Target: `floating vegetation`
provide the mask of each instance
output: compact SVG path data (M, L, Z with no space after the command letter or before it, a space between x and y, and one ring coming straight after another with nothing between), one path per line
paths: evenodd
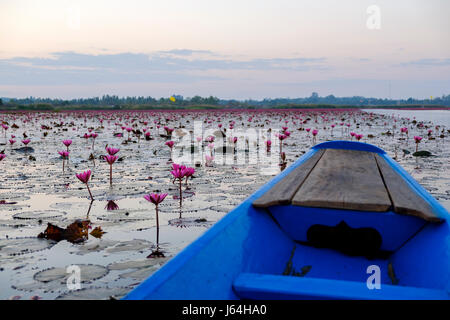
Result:
M413 153L413 156L418 157L428 157L432 156L431 152L427 151L417 151Z
M44 232L40 233L37 238L42 238L50 240L53 240L58 242L62 240L66 240L72 243L78 243L86 241L88 238L88 231L90 224L90 220L77 220L65 228L62 228L52 224L53 223L48 223L47 227Z
M169 225L170 225L182 228L193 227L193 226L200 227L207 227L212 225L214 223L211 221L209 221L205 218L197 218L193 217L195 218L180 218L169 220Z
M104 300L119 299L126 295L130 290L130 288L123 288L117 287L119 288L97 287L91 287L69 292L56 297L56 300Z
M45 283L57 280L62 283L66 283L68 278L72 274L67 272L67 268L50 268L39 272L34 275L34 280ZM81 283L87 283L101 278L108 274L108 269L100 265L81 264L76 266L80 269Z
M0 113L0 122L10 127L0 142L0 173L3 182L0 186L0 259L2 287L0 299L18 296L28 300L32 294L45 299L99 299L120 298L161 267L164 263L238 205L256 190L310 149L314 143L336 140L368 142L381 147L396 160L446 206L450 206L450 160L448 128L427 122L387 115L366 113L358 110L236 110L174 111L111 111ZM68 291L64 282L68 275L60 262L80 265L88 273L82 290ZM155 207L142 197L152 193L169 195L158 205L159 235L157 225ZM195 173L174 181L172 173L174 163L195 169ZM247 142L246 129L261 130L262 141ZM291 266L290 275L307 275L307 266ZM419 144L431 154L412 154ZM262 156L267 158L275 153L275 163L261 163ZM203 123L203 132L196 132L194 127L195 120ZM191 141L182 147L179 143L190 136ZM69 152L63 160L58 151ZM90 170L90 177L79 175ZM118 157L114 159L104 160L108 155ZM413 137L425 137L420 142ZM179 162L177 156L187 157ZM283 155L279 154L281 141Z
M51 248L56 242L42 240L37 238L17 238L15 239L0 239L0 256L11 256L27 254Z

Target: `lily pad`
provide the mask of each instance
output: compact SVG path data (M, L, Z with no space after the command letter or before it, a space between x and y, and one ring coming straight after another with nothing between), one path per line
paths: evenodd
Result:
M199 218L181 218L173 219L169 221L169 225L170 225L183 228L196 226L197 227L207 227L212 225L214 223L211 221L209 221L205 218L197 217Z
M46 211L38 211L20 212L14 215L13 216L14 219L21 219L25 220L38 219L48 219L57 218L61 217L66 214L65 212L54 210L48 210Z
M90 288L87 288L69 292L70 293L63 294L57 297L56 300L100 300L98 299L108 300L112 297L115 299L119 299L126 295L133 288L125 288L121 287L115 288L94 287Z
M414 152L413 155L413 156L418 157L428 157L432 156L431 152L427 151L416 151L418 152Z
M134 240L121 242L114 246L107 249L105 250L109 253L115 253L127 251L134 251L136 252L142 250L147 249L151 247L152 243L145 240L135 239Z
M109 270L122 270L133 269L146 268L151 267L156 265L160 265L162 260L145 259L145 260L126 261L113 263L107 266ZM168 259L164 259L165 262Z
M39 272L34 275L34 280L46 283L52 281L59 280L63 283L66 283L67 278L72 274L67 272L67 268L51 268ZM81 282L84 283L90 282L101 278L105 276L109 272L107 268L99 265L92 265L77 265L80 269Z
M14 239L0 239L0 256L5 255L13 256L16 255L26 254L47 249L51 248L56 242L35 238L16 238Z

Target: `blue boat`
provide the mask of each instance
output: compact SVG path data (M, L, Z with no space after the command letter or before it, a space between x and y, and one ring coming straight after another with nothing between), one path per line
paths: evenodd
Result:
M258 190L152 275L123 298L128 300L155 299L375 299L389 300L430 299L447 300L450 296L450 234L449 215L446 209L380 148L366 143L343 141L335 141L317 144L290 166Z

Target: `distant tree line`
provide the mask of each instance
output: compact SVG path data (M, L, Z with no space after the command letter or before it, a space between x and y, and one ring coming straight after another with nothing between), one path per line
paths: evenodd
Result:
M150 96L144 97L145 96L120 97L116 95L104 95L100 97L72 99L58 99L30 97L19 99L9 98L0 99L0 105L2 109L27 110L84 109L140 109L205 107L216 108L221 107L256 108L291 107L314 106L319 107L350 106L354 107L411 106L450 106L450 94L428 99L417 99L413 98L403 99L392 99L370 98L360 96L346 97L337 97L330 95L321 98L318 93L314 92L309 97L301 98L281 98L257 100L249 99L248 100L222 99L212 96L206 97L196 96L189 98L185 98L180 95L173 95L170 97L157 99Z
M405 106L433 105L438 106L450 106L450 95L444 95L441 97L433 97L433 99L417 99L413 98L403 99L392 99L370 98L360 96L346 97L335 97L334 95L330 95L323 97L321 97L314 91L310 97L300 98L283 98L256 100L246 100L242 101L234 100L221 100L219 104L240 105L244 104L250 106L270 106L272 107L284 105L293 105L314 104L327 105L350 106L368 107L369 106L392 106L396 105Z

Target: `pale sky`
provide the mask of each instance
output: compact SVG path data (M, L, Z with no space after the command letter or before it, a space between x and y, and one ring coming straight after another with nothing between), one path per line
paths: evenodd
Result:
M166 97L172 94L213 96L242 99L250 98L301 97L308 96L315 90L319 95L389 97L389 82L392 98L426 98L450 93L450 1L446 0L176 0L129 0L125 1L105 0L0 0L0 97L20 97L31 96L61 98L87 97L108 94Z

